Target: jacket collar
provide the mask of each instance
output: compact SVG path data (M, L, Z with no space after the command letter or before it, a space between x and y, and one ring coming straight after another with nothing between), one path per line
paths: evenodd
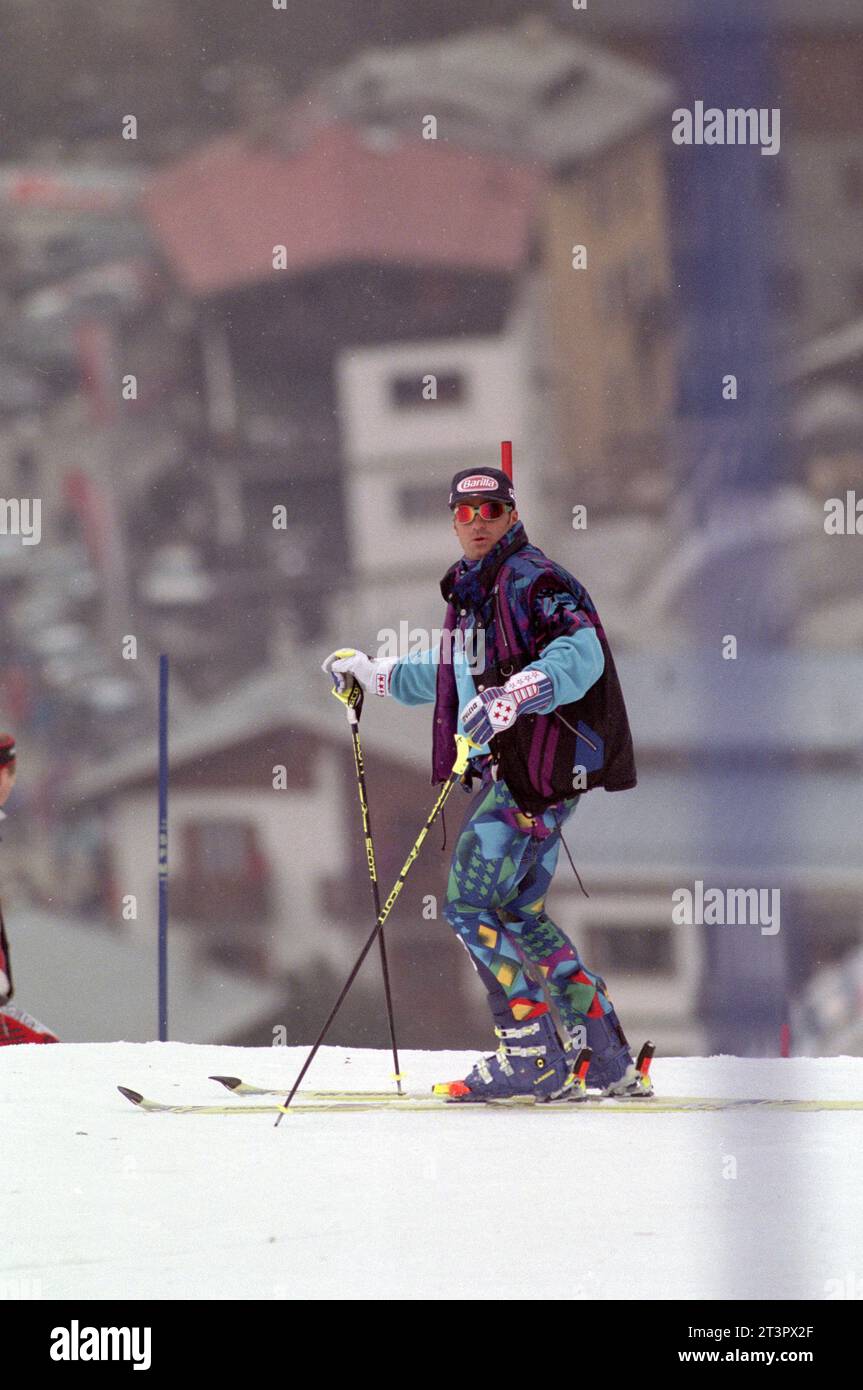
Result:
M461 603L468 601L475 607L479 606L487 597L504 562L509 556L529 543L523 524L520 520L507 531L487 554L478 562L469 562L464 557L451 566L441 581L441 592L446 602Z

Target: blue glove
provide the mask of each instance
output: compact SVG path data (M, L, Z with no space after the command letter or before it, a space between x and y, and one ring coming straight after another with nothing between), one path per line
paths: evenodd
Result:
M553 697L553 684L550 677L538 669L528 669L510 678L504 686L490 687L477 695L461 709L460 718L466 734L478 744L487 744L494 735L512 726L519 715L532 712L542 712L550 707Z

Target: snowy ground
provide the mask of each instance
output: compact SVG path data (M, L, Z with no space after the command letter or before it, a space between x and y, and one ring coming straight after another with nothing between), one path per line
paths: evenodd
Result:
M823 1298L863 1295L863 1195L859 1176L863 1112L800 1114L775 1111L675 1114L504 1111L475 1107L436 1113L297 1114L273 1129L272 1119L150 1115L134 1110L114 1089L119 1081L157 1099L202 1102L230 1098L206 1077L221 1072L288 1088L305 1053L298 1050L117 1043L0 1048L0 1298L498 1299L531 1298ZM657 1089L667 1094L863 1098L863 1059L768 1060L658 1059L653 1066ZM392 1062L381 1052L323 1049L306 1082L317 1087L386 1088ZM406 1053L401 1061L411 1090L464 1074L473 1058L463 1054Z

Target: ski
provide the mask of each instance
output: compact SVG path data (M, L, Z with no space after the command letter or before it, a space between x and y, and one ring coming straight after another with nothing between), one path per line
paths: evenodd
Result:
M410 1097L395 1091L326 1091L302 1090L297 1093L298 1097L331 1100L336 1099L386 1101L400 1102ZM267 1087L245 1082L239 1077L227 1075L211 1075L208 1079L218 1083L236 1096L258 1097L277 1096L284 1098L287 1092L285 1087ZM637 1070L646 1074L655 1051L653 1044L648 1042L642 1048L636 1064ZM583 1080L586 1076L587 1066L592 1055L588 1048L580 1048L576 1054L575 1069ZM589 1099L599 1098L598 1092L594 1095L587 1094ZM419 1095L414 1099L425 1099L426 1095ZM570 1096L570 1103L574 1101L576 1097Z
M758 1109L811 1113L834 1111L863 1111L863 1100L734 1099L701 1097L656 1097L637 1099L591 1096L580 1102L566 1100L539 1102L529 1097L471 1102L466 1103L433 1096L407 1095L402 1097L386 1094L385 1098L369 1093L332 1092L300 1093L318 1099L295 1101L288 1107L271 1103L250 1105L166 1103L151 1099L129 1088L118 1086L120 1093L138 1109L151 1113L215 1115L310 1113L358 1113L389 1110L419 1112L462 1109L512 1108L562 1112L595 1111L603 1113L654 1113L709 1112Z
M310 1097L328 1099L338 1098L396 1102L406 1099L406 1096L395 1091L328 1091L300 1090L297 1095L306 1098ZM289 1087L263 1087L244 1082L238 1077L214 1075L207 1079L220 1083L235 1096L278 1096L284 1098Z

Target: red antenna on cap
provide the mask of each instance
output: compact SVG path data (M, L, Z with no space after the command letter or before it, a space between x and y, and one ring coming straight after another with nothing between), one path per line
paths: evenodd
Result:
M512 446L512 441L501 441L501 462L502 470L511 481L513 481Z

